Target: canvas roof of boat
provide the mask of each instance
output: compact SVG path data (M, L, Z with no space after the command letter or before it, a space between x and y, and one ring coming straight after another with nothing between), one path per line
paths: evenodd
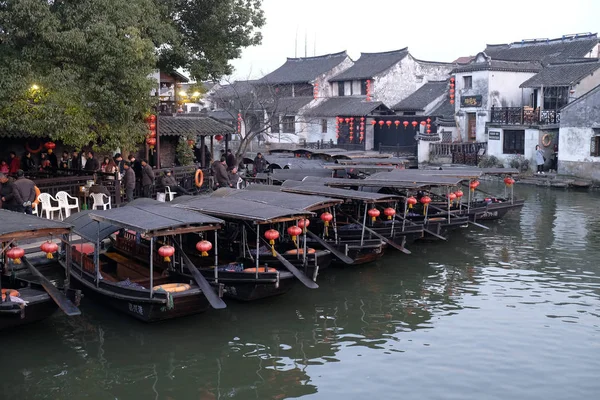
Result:
M67 222L56 221L31 215L0 209L0 241L9 241L13 239L24 238L33 238L47 236L50 234L62 234L69 233L72 225Z
M342 189L325 186L320 186L316 184L305 183L301 183L298 185L290 185L282 186L282 191L292 193L311 195L320 195L334 198L343 199L357 200L369 203L389 201L392 201L399 198L399 196L393 195L376 193Z
M314 177L308 176L302 179L302 181L292 180L284 182L282 186L295 186L304 184L311 185L319 185L342 188L349 187L368 187L377 188L390 186L388 181L375 180L359 179L330 178ZM402 187L412 188L416 189L421 188L428 187L429 184L403 182ZM378 175L375 174L371 176Z
M180 208L202 212L227 219L244 220L263 223L278 221L295 220L310 215L314 215L311 212L254 202L232 197L200 197L196 196L190 198L175 205L176 208Z
M332 164L330 165L324 165L323 168L330 170L350 170L354 169L359 170L384 170L388 171L396 169L396 165L387 165L365 164Z
M409 161L402 158L391 157L389 158L363 158L341 159L337 160L338 164L351 165L359 164L363 165L367 164L384 165L403 165L408 163Z
M315 177L331 177L332 171L327 169L321 168L314 168L312 169L290 169L274 170L271 176L273 180L277 181L294 180L301 180L305 178L310 176Z
M366 182L371 182L364 185L373 186L392 187L409 188L431 186L456 186L460 184L464 178L449 176L441 176L425 174L418 172L410 173L414 170L397 170L389 172L382 172L374 174L363 180ZM404 173L400 171L408 171Z
M213 193L212 197L220 197L235 198L255 202L262 204L277 206L284 204L287 208L310 211L318 210L343 203L343 200L315 195L305 195L282 192L280 187L276 186L256 185L250 185L257 187L261 186L266 187L274 187L280 189L277 191L256 189L252 190L220 189Z

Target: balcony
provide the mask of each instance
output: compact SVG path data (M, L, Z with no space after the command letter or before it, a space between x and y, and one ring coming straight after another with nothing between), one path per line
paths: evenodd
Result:
M560 110L546 110L534 109L531 107L492 107L491 112L491 119L490 124L509 125L541 125L560 124Z

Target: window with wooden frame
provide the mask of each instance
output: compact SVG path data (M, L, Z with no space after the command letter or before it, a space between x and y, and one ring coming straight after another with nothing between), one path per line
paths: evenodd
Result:
M338 87L338 96L344 97L343 96L345 95L344 90L345 82L341 81L339 81L338 83L337 81Z
M590 156L595 157L600 157L600 128L596 128L598 129L593 129L593 136L591 137L590 152Z
M463 79L463 83L464 89L472 89L472 76L464 76Z
M504 130L503 145L503 154L519 154L524 155L524 146L525 142L524 135L524 130Z
M295 133L295 117L293 116L286 116L282 118L282 132L285 133Z
M272 133L280 133L279 118L279 116L277 115L272 115L271 118L270 128Z
M367 95L367 81L365 80L361 80L361 92L360 94L364 96L365 95Z
M328 123L327 119L322 119L321 122L321 127L322 133L327 133L328 129Z

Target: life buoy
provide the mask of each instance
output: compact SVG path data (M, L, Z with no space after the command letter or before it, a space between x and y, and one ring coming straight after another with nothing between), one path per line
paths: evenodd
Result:
M39 203L40 203L39 196L41 193L40 189L36 186L34 186L35 194L35 199L32 204L32 208L36 208Z
M295 255L300 254L301 256L304 252L304 249L293 249L285 252L285 254L290 255ZM316 250L313 248L308 248L307 250L307 254L312 254L316 253Z
M16 290L12 289L1 289L2 297L3 302L6 298L6 294L8 293L11 297L20 297L20 293Z
M43 145L40 140L39 147L36 149L32 149L29 144L29 140L27 143L26 141L25 147L26 151L32 154L36 154L40 152L42 149Z
M195 175L195 184L198 188L202 187L204 179L202 170L201 169L197 169Z
M170 293L174 293L186 291L190 289L192 287L188 284L180 283L172 283L170 284L166 284L160 285L153 287L153 290L157 291L158 290L163 290Z
M542 143L544 146L545 147L549 147L552 141L552 139L549 134L544 134L542 138Z
M259 267L258 271L259 273L263 273L267 272L269 273L273 273L277 272L277 269L273 268L271 268ZM243 270L243 272L250 273L256 273L256 268L248 268Z

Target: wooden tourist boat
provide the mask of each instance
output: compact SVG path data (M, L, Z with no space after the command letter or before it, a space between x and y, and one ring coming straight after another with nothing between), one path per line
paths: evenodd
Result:
M201 269L204 276L216 284L224 284L224 296L242 301L250 301L287 293L298 280L308 288L315 289L319 286L315 283L319 270L318 260L329 260L327 253L316 254L312 263L306 258L282 254L291 249L292 245L275 241L284 235L280 233L286 226L314 214L310 212L267 205L230 197L181 197L174 202L174 207L200 212L226 220L219 241L225 244L220 247L218 257L228 263L218 263L219 267L215 269ZM188 243L186 249L191 250L192 243Z
M0 303L0 330L14 327L42 320L50 316L60 308L69 316L81 315L78 308L80 297L80 292L69 288L69 283L67 278L64 288L59 289L40 271L34 259L29 260L22 248L18 246L18 241L31 240L44 240L40 250L45 252L55 260L59 258L57 239L68 242L71 229L69 224L5 210L0 210L0 277L0 285L2 296ZM69 261L71 252L67 251L60 256ZM53 260L50 264L57 263Z
M224 221L213 217L173 207L147 199L142 199L120 208L102 211L91 210L72 215L66 221L74 226L74 232L82 238L81 243L72 243L73 254L71 276L89 295L104 304L145 322L154 322L203 312L211 307L219 309L226 307L213 288L182 250L180 239L183 234L204 234L218 230ZM115 243L128 243L127 251L111 244L105 249L105 241L108 237Z

